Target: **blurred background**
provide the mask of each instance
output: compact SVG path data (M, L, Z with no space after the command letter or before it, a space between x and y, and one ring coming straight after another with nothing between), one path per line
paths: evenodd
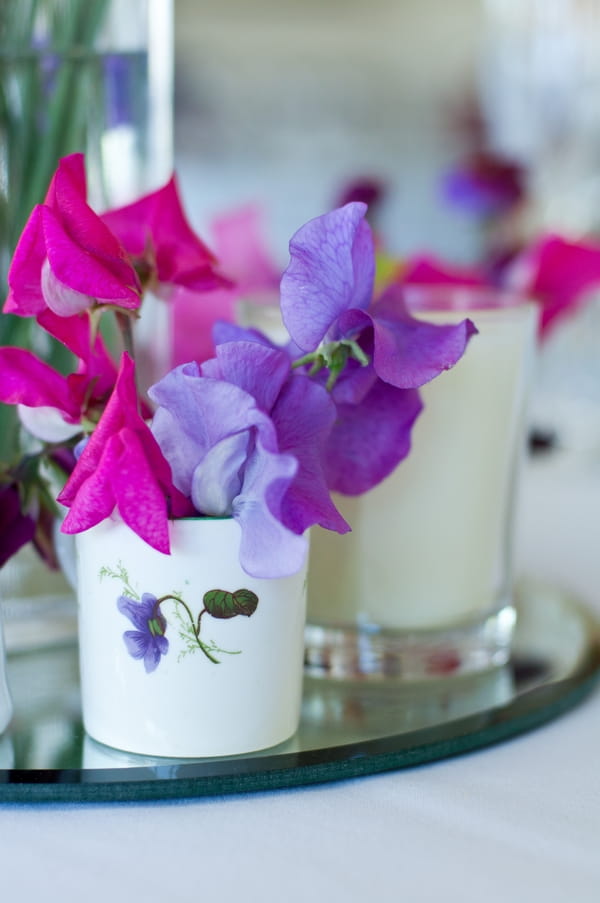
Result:
M449 5L430 0L310 0L279 2L274 0L175 0L175 159L191 215L199 219L245 201L259 200L267 209L269 234L280 255L284 256L289 236L304 222L334 205L346 185L358 178L376 180L384 189L379 220L388 247L400 253L428 246L464 259L473 253L477 237L472 222L455 218L440 202L439 181L441 173L469 145L477 111L475 94L485 10L480 0L455 0Z
M256 199L265 205L272 241L282 254L288 238L297 226L335 203L346 184L358 178L375 179L384 191L377 220L388 248L399 254L427 248L461 261L473 260L481 249L481 219L462 214L442 200L442 174L473 151L493 152L522 166L529 200L528 230L548 226L580 234L598 227L600 203L600 54L600 4L595 0L430 0L295 0L279 3L274 0L175 0L175 157L192 215L200 224L212 212Z

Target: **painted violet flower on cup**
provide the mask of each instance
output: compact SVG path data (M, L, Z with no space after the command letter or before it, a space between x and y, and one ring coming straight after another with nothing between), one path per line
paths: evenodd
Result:
M44 202L33 211L14 256L6 311L33 319L72 353L73 369L66 376L53 370L29 350L0 348L0 401L18 405L24 425L38 438L31 460L39 477L59 446L76 453L58 498L68 511L61 528L66 533L84 532L105 519L118 518L159 553L171 553L171 520L192 517L230 517L239 526L239 561L251 577L278 578L296 573L305 561L308 529L315 526L345 534L351 527L338 513L330 493L360 494L383 480L410 451L410 431L421 409L418 388L458 362L475 330L469 320L453 326L434 326L411 317L397 287L374 297L375 254L365 205L356 201L313 220L297 231L290 244L290 263L281 280L281 313L290 338L285 347L277 347L265 336L228 323L214 325L214 354L206 360L200 355L164 374L152 387L141 385L135 362L132 322L144 314L144 294L155 289L167 305L176 286L183 287L199 304L230 283L220 274L218 260L188 225L174 181L130 206L99 216L87 205L83 156L74 155L61 161ZM153 670L168 648L162 616L149 591L134 603L121 600L121 610L136 627L127 640L129 651ZM115 320L118 330L99 330L106 317ZM206 335L198 336L198 348L206 348Z

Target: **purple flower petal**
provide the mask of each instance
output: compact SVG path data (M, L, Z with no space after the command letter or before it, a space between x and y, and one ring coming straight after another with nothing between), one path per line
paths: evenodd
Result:
M469 339L477 330L469 319L455 325L437 325L414 318L406 311L400 289L394 285L380 300L371 307L369 313L350 312L341 319L340 324L349 325L351 321L370 317L374 331L373 340L374 350L373 363L376 373L383 381L400 388L418 388L456 364L463 354Z
M365 309L371 301L374 281L374 248L370 228L364 219L367 207L363 204L352 203L308 222L290 240L290 263L281 280L281 309L284 322L294 342L304 351L313 351L327 335L343 312L351 308Z
M168 652L169 644L168 640L163 636L152 637L152 641L149 643L144 656L144 666L146 673L150 673L155 670L160 662L161 656Z
M251 440L250 431L246 430L223 439L208 449L201 462L194 472L191 487L191 498L198 511L210 516L224 516L231 513L233 500L238 496L242 488L242 476L243 468L248 456L248 447Z
M272 348L276 347L267 336L258 330L244 327L234 323L230 323L222 320L219 320L214 323L212 331L213 339L215 346L236 341L244 341L255 342L266 346Z
M149 390L150 397L159 406L153 418L152 431L170 465L175 486L187 496L191 498L192 484L196 469L212 447L227 437L260 425L264 429L274 432L268 417L257 408L254 398L238 387L222 380L202 376L198 364L191 363L175 369Z
M34 518L22 513L20 495L18 487L14 482L0 487L0 568L23 546L30 542L34 537L36 526Z
M271 414L277 433L280 451L291 453L298 462L298 472L282 500L281 509L283 523L296 533L301 534L309 527L316 524L339 533L348 532L350 528L333 504L327 487L323 463L327 440L337 415L335 406L329 393L322 387L305 376L298 374L285 385Z
M237 342L218 345L216 351L216 357L220 378L237 386L254 398L258 407L265 412L269 412L289 375L291 367L290 359L285 352L254 342ZM203 376L212 362L208 362L201 369Z
M123 637L128 653L135 659L143 659L147 651L150 644L150 637L145 633L138 631L125 631Z
M410 439L412 427L422 408L418 393L415 389L400 389L378 380L359 404L338 404L338 418L328 441L325 465L328 486L332 490L351 496L358 495L369 490L389 475L410 450ZM333 393L335 401L337 385Z
M169 646L168 639L164 636L167 626L166 620L159 610L157 597L150 593L143 593L141 601L137 601L125 595L120 596L117 600L117 609L128 618L137 629L133 631L125 631L123 637L128 653L136 660L143 659L145 669L147 673L154 671L159 664L161 656L167 654Z
M138 630L144 630L147 626L148 621L153 615L157 599L155 595L148 593L144 593L140 602L124 594L117 599L117 607L120 613L124 614Z
M233 503L233 516L241 527L240 562L244 570L252 576L273 578L287 576L297 572L303 565L307 552L307 540L286 528L281 521L281 502L297 470L297 464L292 456L274 453L265 448L258 439L254 451L246 467L243 490Z

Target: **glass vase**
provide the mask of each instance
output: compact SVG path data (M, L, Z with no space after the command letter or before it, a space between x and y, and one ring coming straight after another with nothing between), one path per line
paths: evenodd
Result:
M126 203L167 180L172 169L172 0L22 0L0 4L0 304L7 294L6 278L12 253L33 206L42 202L59 158L74 152L85 152L89 203L98 211ZM37 333L29 320L4 314L0 319L0 345L31 347L60 369L65 349ZM0 459L11 457L16 433L14 412L0 405Z
M458 322L468 315L479 329L457 366L421 389L424 408L414 427L410 454L386 480L362 497L335 499L353 531L343 538L320 531L312 537L309 575L306 668L310 675L349 678L397 678L415 680L479 671L507 663L515 620L512 589L512 517L518 467L525 439L525 403L531 378L537 314L533 304L505 305L503 298L493 299L494 306L478 291L446 289L428 294L428 309L416 309L414 314L434 323Z

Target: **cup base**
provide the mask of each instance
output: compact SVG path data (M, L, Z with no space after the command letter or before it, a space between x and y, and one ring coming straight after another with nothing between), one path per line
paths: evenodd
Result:
M508 604L484 618L441 629L415 630L394 630L368 626L338 626L308 622L305 632L305 674L314 677L348 680L369 680L392 679L407 681L418 681L476 673L505 665L509 659L512 638L516 621L516 612L513 605Z

